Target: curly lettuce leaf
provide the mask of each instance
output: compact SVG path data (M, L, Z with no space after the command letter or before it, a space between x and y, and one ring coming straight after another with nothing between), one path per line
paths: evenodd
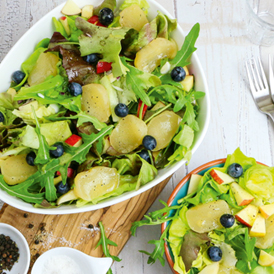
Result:
M175 19L170 19L170 18L159 11L158 10L158 14L156 18L157 22L158 29L157 33L157 37L161 37L167 39L171 38L170 37L170 33L177 28L177 20Z
M120 59L119 55L121 51L121 41L125 36L129 28L110 29L110 28L99 27L86 21L82 18L79 17L75 19L76 25L83 33L79 38L80 47L81 55L84 56L93 53L101 54L103 56L102 61L108 62L112 62L112 70L114 77L117 77L125 74L128 70L122 63Z

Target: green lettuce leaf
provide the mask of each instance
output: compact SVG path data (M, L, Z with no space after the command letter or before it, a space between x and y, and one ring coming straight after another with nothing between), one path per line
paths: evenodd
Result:
M94 15L99 15L99 11L103 8L109 8L113 11L115 10L116 6L116 0L104 0L99 6L94 8Z
M89 54L94 53L102 54L103 58L102 61L108 62L112 62L112 70L114 77L117 77L123 75L128 71L126 67L122 64L119 55L121 51L121 41L125 36L129 28L110 29L110 28L99 27L86 21L82 18L78 17L76 20L76 25L83 33L79 38L80 47L81 55L85 56Z
M146 14L148 13L149 5L146 0L125 0L121 6L120 5L120 10L123 10L128 7L134 4L136 4L140 6L140 7L145 13Z
M15 108L13 104L12 96L6 92L2 92L4 93L0 93L0 107L5 109L12 110Z
M175 19L170 19L170 18L159 11L158 10L158 14L156 18L157 22L158 29L157 33L157 37L161 37L167 39L171 38L170 37L170 33L177 28L177 20Z
M136 95L136 97L141 99L146 105L151 106L151 103L148 95L146 92L150 87L154 87L159 85L162 83L161 82L158 77L146 72L144 72L132 66L127 63L125 58L123 56L121 59L123 64L127 67L129 71L126 75L126 81L127 85Z

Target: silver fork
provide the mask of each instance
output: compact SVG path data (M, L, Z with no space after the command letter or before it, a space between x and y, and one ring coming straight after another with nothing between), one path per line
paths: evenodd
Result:
M270 54L269 55L269 77L270 91L272 98L273 103L274 101L274 73L272 65L272 58Z
M262 65L260 58L258 58L259 68L258 67L255 60L253 59L250 60L246 62L246 65L247 73L250 85L251 93L253 97L255 103L259 111L269 116L272 120L274 123L274 107L270 93L270 92L268 84Z

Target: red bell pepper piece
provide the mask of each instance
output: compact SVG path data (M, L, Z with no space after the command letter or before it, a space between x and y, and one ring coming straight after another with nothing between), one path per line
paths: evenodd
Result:
M112 67L111 64L113 63L109 62L111 63L105 62L98 62L97 65L97 74L98 74L109 71L109 69L110 71Z
M88 22L94 24L98 26L105 27L106 27L106 26L100 23L99 18L97 15L95 15L93 16L87 20Z
M67 173L67 177L69 178L73 178L74 176L74 170L73 169L68 167ZM56 174L58 176L60 176L61 174L58 170Z
M141 107L143 103L139 98L138 108L137 113L137 117L139 117L140 119L140 115ZM142 112L142 116L141 119L143 119L144 116L147 110L147 107L149 107L145 104L144 104Z

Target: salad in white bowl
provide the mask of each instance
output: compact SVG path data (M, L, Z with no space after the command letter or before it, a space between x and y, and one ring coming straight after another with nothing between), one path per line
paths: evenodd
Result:
M155 179L160 169L170 167L181 161L190 160L196 134L200 129L197 119L200 109L199 103L206 93L194 90L195 77L188 69L192 53L196 50L195 43L199 33L199 24L195 25L186 37L180 49L171 34L177 27L176 20L172 19L160 12L152 19L148 20L147 16L149 5L146 1L125 0L120 6L116 8L116 0L106 0L97 6L87 5L80 8L77 4L70 0L62 8L63 17L52 18L55 30L50 38L45 38L38 42L32 52L22 63L20 70L15 70L10 76L12 80L9 88L0 94L0 143L1 147L0 160L0 186L1 190L38 208L54 208L64 204L74 204L78 207L97 204L109 198L118 196L130 191L136 191Z

